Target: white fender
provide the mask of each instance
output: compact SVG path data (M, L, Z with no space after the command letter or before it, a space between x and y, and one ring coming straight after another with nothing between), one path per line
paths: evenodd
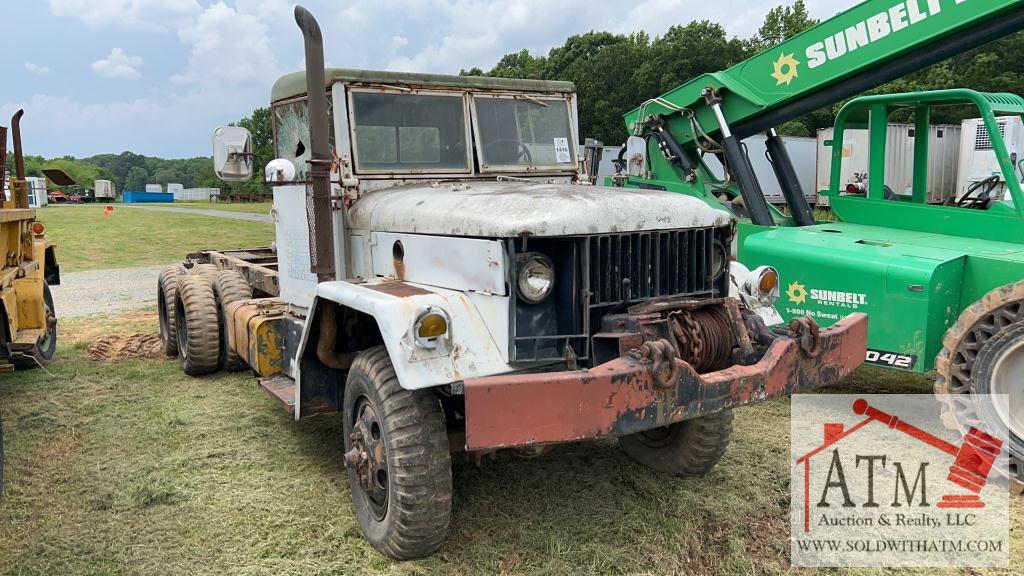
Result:
M508 297L470 294L384 278L376 278L360 283L341 281L320 283L317 287L313 310L309 317L316 317L316 306L324 299L369 315L376 320L401 386L407 389L419 389L449 384L471 378L505 373L513 370L508 363ZM416 342L414 326L418 318L427 310L439 310L447 317L449 328L446 337L439 338L433 347L426 347ZM306 350L310 326L306 325L300 348ZM492 327L496 332L504 328L504 333L492 333Z

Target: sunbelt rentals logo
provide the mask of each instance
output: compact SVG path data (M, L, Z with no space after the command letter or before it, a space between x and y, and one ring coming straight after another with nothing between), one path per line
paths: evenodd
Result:
M947 8L954 10L964 4L979 4L979 0L907 0L899 2L895 2L886 10L873 15L809 45L803 52L803 62L797 58L796 52L781 51L774 61L771 76L776 80L777 86L789 85L799 77L799 67L804 64L809 69L814 69L825 64L842 58L847 55L893 34L906 34L916 25L943 12Z
M863 293L834 290L809 289L802 283L796 281L789 284L786 294L791 304L800 305L811 302L819 305L855 309L867 305L867 295Z

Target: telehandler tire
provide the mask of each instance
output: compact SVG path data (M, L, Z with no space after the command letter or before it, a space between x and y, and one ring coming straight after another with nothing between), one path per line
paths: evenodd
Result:
M359 353L353 361L346 380L343 403L345 460L349 475L353 505L362 534L374 548L392 558L401 560L425 557L437 550L445 539L449 527L452 504L452 470L444 416L439 398L430 390L407 390L400 387L385 346L378 346Z
M1020 422L1016 422L992 403L985 400L988 394L1007 394L1010 398L1010 411L1014 409L1014 397L1019 403L1024 391L1024 372L1024 350L1024 281L995 289L963 311L957 321L945 334L943 348L936 358L936 378L934 389L939 400L943 402L944 422L964 433L971 427L996 419L1009 429L1009 468L1006 472L1016 493L1024 492L1024 439L1020 434Z
M167 267L161 270L158 279L157 295L160 335L164 350L167 355L173 357L178 355L177 335L175 327L175 306L177 295L177 287L180 277L186 274L184 269L180 264Z
M724 454L729 444L733 426L734 413L730 408L719 412L656 429L619 438L619 444L626 454L639 463L652 469L681 477L705 475L715 466Z
M176 333L179 355L184 372L191 376L198 376L212 373L218 371L220 355L220 334L217 307L212 283L204 275L190 275L180 277L178 285L175 312Z
M38 338L30 351L14 355L11 359L12 364L19 369L31 369L46 365L52 361L56 351L57 343L57 325L55 307L49 285L43 283L43 311L46 327L44 335Z
M234 371L243 370L248 366L229 345L228 332L231 327L231 320L227 312L227 304L252 298L252 288L239 272L232 270L224 270L219 273L213 282L218 314L218 323L220 330L220 364L223 369Z

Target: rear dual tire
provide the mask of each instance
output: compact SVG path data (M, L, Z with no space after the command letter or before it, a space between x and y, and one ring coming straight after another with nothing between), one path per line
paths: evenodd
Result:
M230 321L227 311L228 304L252 298L252 290L243 276L236 271L222 270L210 264L198 264L188 271L179 265L169 267L161 271L158 281L158 310L160 317L160 332L165 352L171 356L178 356L186 373L195 376L210 374L221 369L242 370L247 365L228 344Z
M215 372L219 369L220 357L220 329L218 321L218 313L213 286L209 279L202 275L187 275L180 278L178 283L175 310L175 328L178 353L184 372L191 376L199 376Z
M187 273L181 265L175 265L164 268L160 273L158 278L157 299L160 333L164 351L167 355L173 357L178 355L178 347L176 327L176 315L175 308L177 300L177 287L180 278Z

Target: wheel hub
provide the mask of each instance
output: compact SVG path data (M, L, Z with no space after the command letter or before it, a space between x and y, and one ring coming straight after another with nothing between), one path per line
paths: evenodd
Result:
M1024 384L1024 341L1020 341L1005 351L998 359L993 369L990 385L990 393L998 395L1005 394L1008 398L1008 403L995 402L994 407L996 412L1013 434L1019 438L1024 438L1024 398L1021 393L1021 389Z
M49 347L51 337L56 326L57 320L50 306L44 303L44 312L46 331L38 340L38 346L43 349L45 349Z
M382 519L386 510L388 491L388 468L383 429L373 408L366 399L359 399L350 437L351 448L344 456L346 466L354 471L357 485L363 490L378 517Z

